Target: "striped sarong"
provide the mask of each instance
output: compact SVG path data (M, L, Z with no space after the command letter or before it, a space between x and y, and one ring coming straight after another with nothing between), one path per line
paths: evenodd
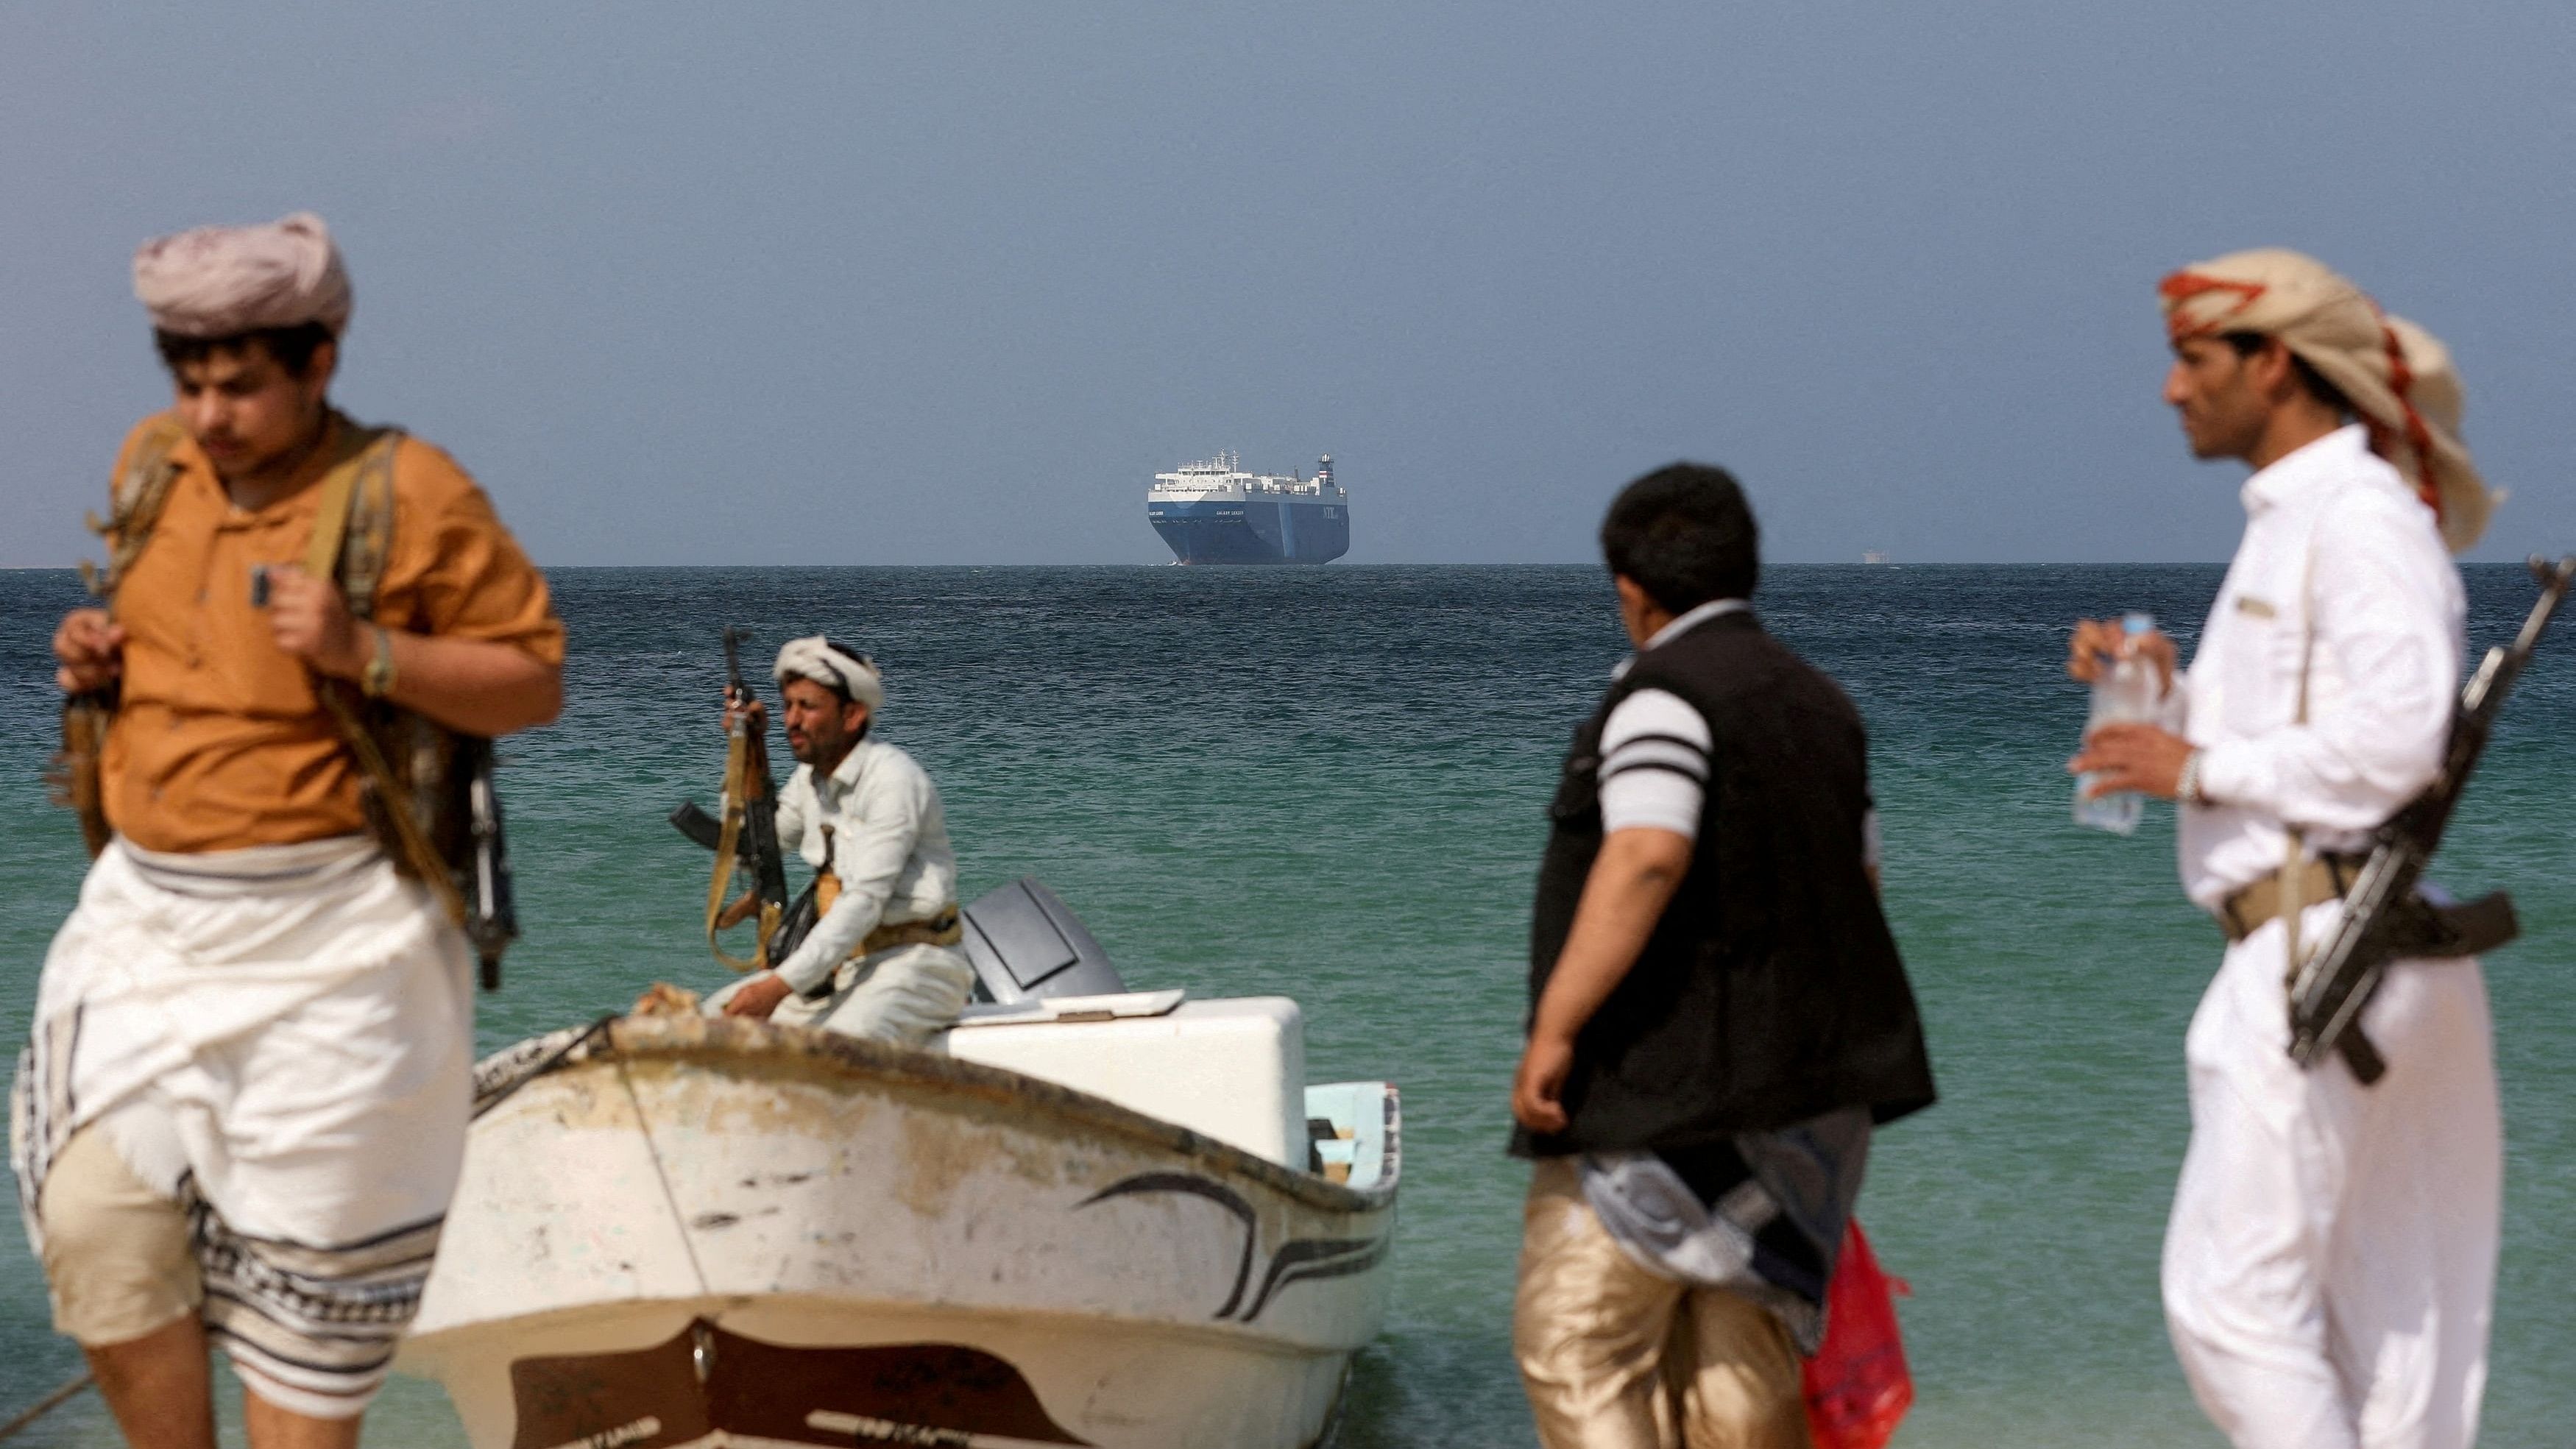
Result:
M340 1418L362 1411L388 1372L397 1340L416 1312L461 1161L470 1104L473 1002L468 951L419 885L399 878L369 840L352 837L191 857L148 853L117 841L97 860L46 959L33 1038L22 1056L12 1106L12 1156L31 1242L41 1242L40 1204L47 1169L75 1131L101 1130L139 1179L189 1214L208 1330L263 1399L297 1413Z

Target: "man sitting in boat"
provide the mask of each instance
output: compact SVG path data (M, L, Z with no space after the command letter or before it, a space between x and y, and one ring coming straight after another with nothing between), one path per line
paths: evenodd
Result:
M955 864L938 789L920 765L899 747L866 737L883 700L882 676L868 657L818 635L790 641L775 663L788 744L800 764L778 796L777 829L781 846L793 844L816 871L817 922L800 945L775 967L751 975L710 999L708 1010L915 1046L956 1021L969 996L973 969L956 945L963 938L955 898ZM740 708L753 730L765 729L765 709L756 702Z

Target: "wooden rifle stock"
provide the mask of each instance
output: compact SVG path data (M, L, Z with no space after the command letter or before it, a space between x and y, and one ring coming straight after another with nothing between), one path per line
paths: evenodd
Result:
M783 858L776 827L776 794L766 751L765 728L756 728L750 719L737 717L728 721L728 752L714 870L706 907L706 932L711 951L719 961L739 971L760 970L774 963L772 943L789 902ZM732 957L717 940L717 934L729 921L725 894L738 865L748 871L751 896L758 900L757 936L750 959ZM722 635L728 673L728 704L742 706L757 703L740 670L738 648L748 633L728 626ZM693 835L684 808L673 815L673 823Z

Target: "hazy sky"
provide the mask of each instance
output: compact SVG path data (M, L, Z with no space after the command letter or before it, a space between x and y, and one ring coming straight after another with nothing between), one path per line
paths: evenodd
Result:
M2155 393L2164 363L2152 285L2172 265L2259 243L2311 249L2453 344L2469 388L2469 438L2491 480L2514 490L2479 558L2575 545L2576 6L2513 4L1470 5L498 4L137 7L20 1L0 14L0 566L73 562L121 431L164 396L126 265L139 240L190 224L319 210L343 239L359 299L339 394L361 418L399 421L457 453L544 563L1147 562L1168 557L1142 518L1148 476L1222 447L1278 471L1333 453L1354 500L1354 562L1578 560L1615 485L1677 455L1728 463L1751 487L1776 560L2201 560L2225 557L2241 521L2234 468L2192 465Z

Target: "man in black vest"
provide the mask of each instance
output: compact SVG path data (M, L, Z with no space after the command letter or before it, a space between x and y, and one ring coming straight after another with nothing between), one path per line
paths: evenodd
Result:
M1552 1449L1808 1445L1800 1357L1822 1341L1824 1291L1858 1189L1870 1130L1935 1099L1915 1003L1876 897L1876 831L1861 718L1838 687L1764 632L1748 603L1758 575L1757 527L1740 487L1724 470L1678 463L1633 482L1612 505L1600 535L1634 653L1572 745L1556 794L1534 915L1529 1040L1513 1089L1514 1152L1537 1159L1525 1219L1513 1342L1542 1443Z

